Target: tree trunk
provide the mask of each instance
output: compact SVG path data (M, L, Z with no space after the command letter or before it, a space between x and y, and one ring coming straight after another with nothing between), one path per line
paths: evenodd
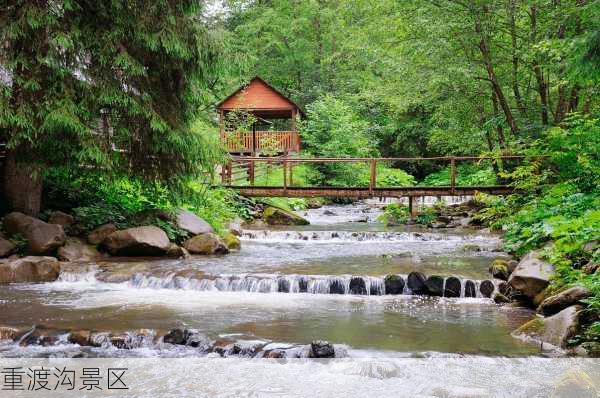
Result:
M517 53L518 48L516 23L515 18L516 7L515 0L510 0L508 3L508 13L510 29L511 41L512 49L511 47L512 65L512 84L513 92L519 111L523 117L526 115L526 108L522 99L518 83L518 79L519 59Z
M537 56L534 61L533 68L537 84L537 89L540 99L540 112L541 120L543 125L549 125L549 120L548 111L549 107L548 100L548 93L547 86ZM531 34L531 42L536 44L537 38L537 9L535 4L532 4L530 8Z
M41 169L36 165L31 163L19 162L16 150L8 150L6 156L4 166L4 192L8 205L9 210L14 211L18 211L32 216L36 216L40 213L42 190Z
M503 127L499 124L497 124L496 127L498 138L499 145L502 150L506 150L506 140L504 134ZM498 102L497 98L496 93L493 89L492 92L492 97L493 113L496 119L499 115Z
M506 98L500 85L493 66L490 53L485 34L483 31L480 19L477 14L475 17L475 30L480 36L479 48L482 55L483 62L487 71L489 80L496 95L500 106L504 113L507 122L510 127L512 133L516 136L519 131L517 124ZM484 12L487 13L487 9L484 8Z

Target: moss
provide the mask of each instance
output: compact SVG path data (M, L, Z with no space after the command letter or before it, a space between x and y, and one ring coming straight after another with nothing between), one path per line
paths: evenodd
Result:
M225 232L222 237L225 243L230 250L239 250L241 247L241 243L239 238L232 233L230 232Z
M292 211L270 206L264 210L263 217L266 222L271 225L309 225L308 221Z
M517 329L517 334L543 334L545 326L543 318L538 318L536 317L523 325Z

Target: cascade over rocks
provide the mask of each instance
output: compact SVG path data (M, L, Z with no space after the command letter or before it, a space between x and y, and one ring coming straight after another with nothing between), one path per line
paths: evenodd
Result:
M53 257L46 257L28 256L12 261L6 261L0 262L0 284L11 283L38 282L51 282L57 280L60 272L60 265L57 259Z
M310 225L309 221L303 218L294 212L271 206L264 208L263 217L267 224L272 225Z
M345 290L344 285L341 280L335 279L332 282L331 280L329 292L331 294L345 294Z
M13 212L5 216L3 224L5 230L10 237L16 234L20 234L27 240L29 253L38 255L49 254L55 251L56 249L64 244L66 237L62 226L54 224L49 224L36 218L17 212Z
M310 346L310 350L309 355L310 358L335 358L335 350L333 345L326 341L313 341Z
M481 294L485 297L490 298L495 289L494 283L488 280L485 280L480 283L480 285L479 289Z
M467 280L465 283L465 297L473 297L473 298L477 296L476 290L476 286L474 282L470 280Z
M176 223L179 228L183 230L188 232L193 235L197 235L215 232L212 226L204 220L199 217L190 211L183 209L178 209L176 216Z
M528 297L532 299L539 293L547 287L550 279L554 272L554 267L550 264L540 258L541 253L538 251L533 251L523 257L507 281L514 289L518 290Z
M590 292L582 286L577 285L549 297L542 301L537 310L540 313L546 316L553 315L572 305L579 303L582 300L590 296Z
M423 273L414 271L409 274L407 278L407 285L410 290L415 294L419 295L420 294L425 294L429 291L426 285L425 286L426 277Z
M387 275L384 281L386 294L397 295L402 293L404 289L405 284L404 280L401 276L397 275Z
M192 254L202 254L206 255L219 254L226 254L230 252L227 246L219 236L213 233L203 233L187 240L183 243L184 248Z
M445 279L444 296L447 297L460 297L461 293L461 280L455 277L449 277Z
M102 247L108 251L111 255L134 256L157 256L164 255L168 250L170 246L170 242L165 232L161 229L155 226L143 226L141 227L131 228L114 232L106 237L102 242Z

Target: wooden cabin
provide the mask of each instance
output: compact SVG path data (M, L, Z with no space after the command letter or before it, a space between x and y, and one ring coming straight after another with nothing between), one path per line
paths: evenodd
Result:
M248 84L241 87L217 105L219 116L221 141L229 153L239 155L265 156L298 153L300 149L300 138L296 129L296 117L303 112L295 103L259 77L254 77ZM231 121L233 115L239 118L239 115L251 115L252 123L247 123L241 132L239 125Z

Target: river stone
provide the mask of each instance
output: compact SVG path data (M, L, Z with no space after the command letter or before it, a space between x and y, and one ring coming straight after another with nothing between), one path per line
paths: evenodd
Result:
M479 290L484 297L490 298L495 289L495 287L493 283L489 280L485 280L480 283L480 285Z
M428 294L432 296L443 296L444 290L444 278L440 276L435 275L428 277L425 283Z
M132 256L158 256L166 254L170 246L169 240L165 232L161 229L155 226L140 226L142 227L131 228L114 232L106 237L102 242L102 246L112 255Z
M77 331L71 331L69 334L68 338L67 338L69 342L73 344L77 344L81 346L92 346L91 336L91 332L88 330L79 330Z
M7 257L13 253L16 248L16 246L10 241L1 237L0 238L0 258Z
M508 280L509 274L507 261L498 259L493 261L493 262L490 266L489 271L492 276L497 279L504 280L504 281Z
M283 293L288 293L290 290L290 283L287 279L283 278L279 278L278 281L278 292Z
M533 298L548 286L550 279L554 272L554 267L550 264L540 258L540 251L533 251L523 257L508 280L508 282L514 289L518 290L528 297Z
M226 254L230 251L227 246L220 237L213 233L205 233L193 237L187 240L183 244L184 248L188 250L191 254L202 254L206 255L219 254Z
M599 269L600 265L599 263L595 263L594 261L591 261L586 264L586 265L582 267L583 272L587 274L591 274L595 273Z
M476 286L474 282L470 280L467 280L465 283L465 297L475 297L477 296L476 291Z
M298 281L299 287L299 292L302 293L306 293L308 288L308 281L305 277L301 277Z
M170 243L169 247L167 250L166 254L168 257L177 258L186 258L190 257L190 255L188 251L184 248L174 243Z
M575 305L567 308L550 317L543 318L537 317L523 325L512 334L518 337L525 337L551 344L557 347L565 348L569 340L579 333L579 321L581 306Z
M515 270L519 263L518 261L514 260L510 260L507 262L507 266L508 272L510 275Z
M227 224L227 228L233 235L238 236L242 236L243 232L242 224L245 222L240 217L236 217L235 219L231 221Z
M49 224L43 221L18 212L13 212L5 216L3 224L6 232L11 236L19 234L28 241L28 253L38 255L49 254L55 251L56 249L64 244L66 236L61 225Z
M239 238L237 236L230 232L226 232L223 237L223 240L227 247L231 250L240 250L241 248L241 242Z
M506 282L500 282L498 286L498 292L503 295L508 297L512 296L512 289L508 283Z
M18 329L10 327L1 326L0 329L0 341L5 340L13 340L21 333Z
M412 291L412 293L417 295L426 294L428 290L426 284L425 286L426 277L423 273L414 271L408 274L407 280L407 284L408 288Z
M87 235L87 240L90 244L94 245L98 245L107 237L111 234L117 231L117 227L113 224L105 224L98 227L92 231Z
M94 246L88 244L79 238L73 237L69 237L66 241L65 245L59 248L57 253L58 257L61 261L78 261L87 262L92 261L97 258L99 254L97 250Z
M590 292L582 286L576 285L557 294L549 297L542 301L537 310L540 313L546 316L553 315L572 305L579 303L582 300L590 296Z
M7 283L42 282L51 282L57 280L60 272L60 265L56 258L50 257L27 256L10 262L0 263L0 284Z
M49 225L50 224L55 224L60 225L64 227L66 227L74 223L74 217L66 213L59 211L55 211L53 212L52 212L48 220Z
M183 230L188 232L193 235L197 235L209 233L214 233L212 226L202 219L195 214L187 210L183 209L178 209L176 216L176 223L179 228Z
M493 299L493 300L496 304L500 304L509 303L510 301L510 299L504 295L498 292L499 293L494 294Z
M397 275L387 275L384 280L385 288L385 293L393 295L402 294L405 285L405 281L401 276Z
M184 345L186 342L186 331L180 328L170 330L164 337L163 335L163 342L165 343L177 345Z
M313 341L310 346L310 350L309 355L310 358L335 358L335 350L333 345L326 341Z
M366 295L367 293L366 285L364 279L360 277L352 277L349 284L349 290L350 294L362 295Z
M30 346L32 345L47 346L55 345L59 340L59 336L65 333L65 331L61 330L50 329L42 326L34 326L33 330L28 331L26 335L19 337L19 346Z
M307 225L311 224L308 221L292 211L286 210L271 206L269 206L264 209L263 216L264 220L270 225Z
M343 282L337 279L335 279L330 282L329 293L332 294L345 294L345 291Z
M449 277L445 279L444 296L447 297L460 297L461 293L461 286L462 288L461 280L455 277Z

